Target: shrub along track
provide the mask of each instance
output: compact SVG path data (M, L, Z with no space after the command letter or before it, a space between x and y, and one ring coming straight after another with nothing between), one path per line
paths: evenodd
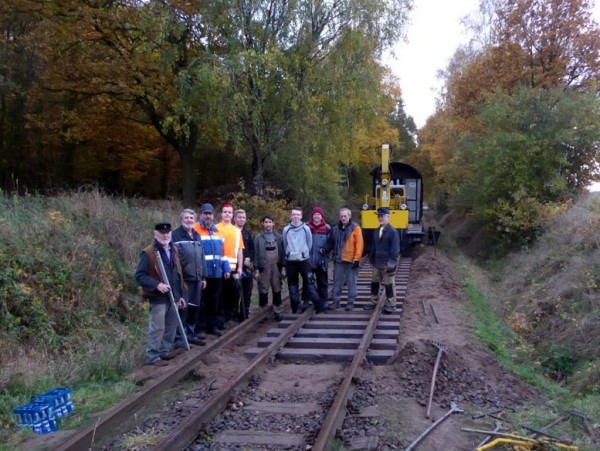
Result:
M354 312L337 311L314 316L312 307L302 314L288 317L258 342L261 347L248 350L247 354L253 356L250 362L241 353L251 341L248 337L265 326L264 320L269 316L269 308L261 309L249 319L206 346L181 355L167 367L146 369L155 376L139 393L97 416L89 426L77 432L57 448L61 450L98 449L196 449L266 449L305 449L308 444L315 450L326 449L342 426L352 392L361 383L356 374L368 360L383 363L394 354L398 338L400 313L381 316L383 296L374 312L364 312L360 306L369 298L368 268L364 268L359 279L359 294ZM160 399L161 394L191 373L205 381L179 399L162 406L162 412L149 415L137 422L137 412ZM406 290L410 265L410 259L401 259L396 279L400 311ZM137 425L121 436L115 437L116 431L125 424L131 424L133 418ZM283 360L297 363L282 364Z

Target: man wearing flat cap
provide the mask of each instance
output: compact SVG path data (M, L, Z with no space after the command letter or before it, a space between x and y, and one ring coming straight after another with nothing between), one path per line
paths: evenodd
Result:
M185 343L174 343L178 324L178 313L170 300L169 291L171 290L179 308L184 309L186 304L183 295L185 286L183 282L182 272L176 247L171 242L171 223L159 223L154 226L154 242L141 252L140 259L135 272L135 279L142 288L144 297L150 304L150 314L147 337L146 356L146 364L156 366L167 366L165 360L169 360L174 357L179 349L185 349ZM158 252L163 263L168 280L162 280L156 253Z
M390 225L390 213L389 208L382 207L377 210L380 227L374 230L374 234L369 255L369 260L373 268L372 272L371 291L371 301L363 307L366 310L371 310L375 308L378 302L380 284L384 285L386 300L383 313L390 314L395 312L396 304L396 300L394 278L396 270L396 266L400 251L400 239L397 230Z

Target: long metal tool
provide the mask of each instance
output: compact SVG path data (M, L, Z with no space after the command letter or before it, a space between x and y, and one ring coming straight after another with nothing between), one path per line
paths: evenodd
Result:
M447 352L447 349L441 344L437 342L432 341L431 344L438 348L438 351L436 359L433 370L432 379L428 404L426 415L426 418L430 418L432 402L436 379L440 361L443 353Z
M172 290L170 286L168 277L159 251L155 251L156 257L159 264L159 268L163 282L164 283L169 286L169 297L173 306L175 310L178 322L178 326L180 330L184 340L185 345L187 350L191 350L187 339L186 332L183 325L179 312L178 304L175 300Z
M492 440L493 436L491 435L487 435L477 446L476 444L475 450L477 450ZM496 421L496 426L494 430L491 432L500 432L502 428L501 422L500 421Z
M420 435L407 447L405 451L410 451L414 450L419 443L436 427L440 424L451 415L456 412L461 413L465 411L459 408L456 403L451 402L451 409L439 419L436 421Z
M437 245L435 233L435 226L431 226L433 227L429 227L429 233L430 233L433 240L434 252L434 256L437 256L437 252L436 251Z

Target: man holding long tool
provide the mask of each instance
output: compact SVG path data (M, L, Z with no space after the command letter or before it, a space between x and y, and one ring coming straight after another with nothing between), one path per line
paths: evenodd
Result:
M142 250L135 274L135 279L142 288L144 298L150 302L150 314L147 337L146 356L146 364L154 366L167 366L166 360L170 360L176 355L179 348L186 349L185 344L178 343L174 345L175 334L180 321L178 312L175 307L176 302L179 309L184 309L186 304L183 296L184 286L181 268L176 247L171 242L171 223L160 223L155 225L154 232L154 243ZM157 254L160 256L168 280L163 280ZM171 302L170 290L175 302Z
M372 243L369 255L369 261L373 267L372 274L370 302L362 307L366 310L372 310L377 306L379 295L380 283L384 286L386 299L383 314L391 314L395 312L396 308L396 299L394 281L397 261L400 251L400 242L398 232L390 223L390 212L389 208L383 207L377 210L380 227L374 231Z

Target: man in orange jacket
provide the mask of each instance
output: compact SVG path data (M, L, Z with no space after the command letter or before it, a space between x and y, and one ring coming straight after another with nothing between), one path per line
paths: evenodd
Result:
M357 277L359 265L359 261L362 256L364 245L361 227L355 222L351 220L351 211L347 208L341 208L339 212L340 222L333 228L334 240L334 247L333 251L334 269L332 299L332 303L329 308L331 311L340 307L340 298L344 283L346 283L348 291L348 297L345 309L349 311L353 309L357 293Z

